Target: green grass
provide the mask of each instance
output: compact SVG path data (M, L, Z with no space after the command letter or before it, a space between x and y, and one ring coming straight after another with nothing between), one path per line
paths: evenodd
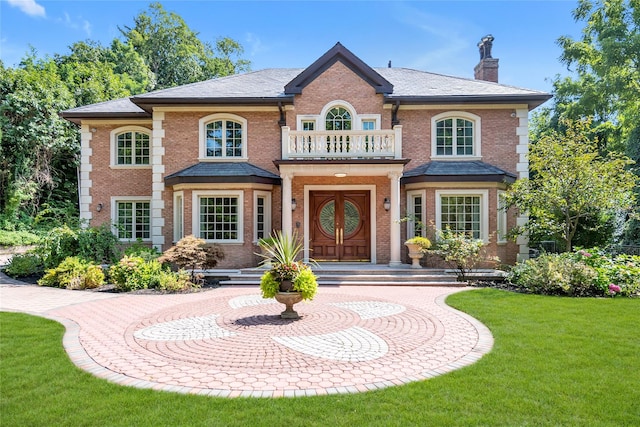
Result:
M82 372L70 362L61 346L63 327L55 322L22 314L0 312L0 426L276 426L464 426L471 425L494 426L623 426L640 425L640 300L622 299L574 299L517 294L491 289L482 289L451 295L446 302L482 320L491 330L495 339L494 349L476 364L437 378L369 393L292 399L219 399L134 389L111 384Z

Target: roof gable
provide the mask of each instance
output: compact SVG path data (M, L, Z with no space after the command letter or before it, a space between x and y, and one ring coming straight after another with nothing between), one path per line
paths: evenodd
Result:
M304 88L330 67L339 61L350 69L374 88L376 93L389 94L393 92L393 85L387 80L338 42L338 43L302 72L287 84L285 86L285 94L300 94Z

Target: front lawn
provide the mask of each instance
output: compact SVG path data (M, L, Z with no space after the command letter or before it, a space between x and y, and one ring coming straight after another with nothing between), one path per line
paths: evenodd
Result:
M80 371L70 362L61 346L63 327L55 322L22 314L0 312L0 425L23 426L192 426L411 426L481 425L486 426L558 425L605 426L640 425L640 300L626 298L578 299L518 294L492 289L481 289L451 295L446 302L479 319L491 329L495 339L494 349L476 364L437 378L369 393L289 399L220 399L134 389L111 384Z

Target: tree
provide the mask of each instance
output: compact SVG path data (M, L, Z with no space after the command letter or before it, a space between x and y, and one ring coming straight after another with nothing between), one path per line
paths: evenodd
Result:
M248 69L249 63L244 60L233 61L233 57L242 53L244 49L236 42L227 38L218 41L215 49L208 43L201 41L198 37L198 33L192 31L180 16L172 12L166 12L160 3L152 3L147 12L143 12L134 18L134 27L119 28L126 41L145 61L156 77L157 83L156 89L160 89L233 74ZM220 53L221 57L216 57L216 49Z
M522 179L513 184L506 195L507 205L513 206L530 215L530 221L515 233L543 234L563 241L566 251L571 251L577 231L587 218L605 217L618 210L630 209L635 201L633 191L638 178L626 168L633 162L626 156L613 152L603 156L599 154L597 140L590 136L590 121L569 122L564 120L560 125L567 129L563 132L553 131L546 134L538 141L530 147L529 158L530 179Z
M574 66L577 76L561 79L557 77L554 82L556 121L566 117L575 120L586 117L592 117L594 126L598 133L601 147L624 152L624 146L634 128L640 120L640 39L640 0L580 0L573 14L575 21L585 21L581 39L577 40L564 36L559 38L558 43L563 50L560 60L570 69Z

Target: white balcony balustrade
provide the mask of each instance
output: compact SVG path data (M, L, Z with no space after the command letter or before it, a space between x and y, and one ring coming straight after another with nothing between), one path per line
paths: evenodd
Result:
M391 130L362 130L340 131L295 131L286 126L282 128L282 156L283 160L300 159L399 159L402 155L402 126L398 125Z

